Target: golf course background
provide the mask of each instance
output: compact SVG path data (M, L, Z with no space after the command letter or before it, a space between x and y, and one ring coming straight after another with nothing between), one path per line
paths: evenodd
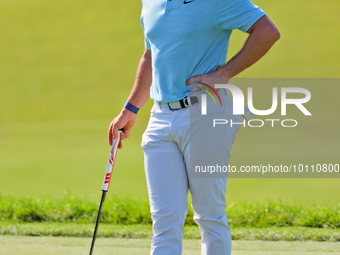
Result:
M107 130L110 122L120 111L133 85L137 65L143 52L143 36L139 20L141 5L140 1L116 1L60 0L56 1L38 0L31 1L15 0L0 0L0 181L0 194L18 197L31 195L35 197L75 195L94 201L99 201L103 177L110 149L107 143ZM340 17L337 12L340 8L339 0L315 1L300 0L274 1L257 0L253 1L265 10L281 32L281 39L261 61L238 77L263 78L322 78L339 77L340 42ZM228 184L227 203L242 201L263 201L267 199L302 204L339 204L340 185L338 179L229 179ZM140 112L130 138L124 141L123 149L119 151L108 196L130 197L147 201L147 192L143 164L143 154L140 146L141 136L146 127L152 102L150 100ZM228 58L232 57L241 47L247 36L236 30L232 36ZM244 143L236 141L232 156L232 162L240 162L247 156L242 147ZM266 157L259 149L252 153L259 158ZM284 143L286 137L277 136L276 144ZM329 149L333 152L337 148L321 148L324 153ZM333 96L340 93L340 88L332 92ZM301 153L302 161L307 153ZM245 131L237 136L246 135Z

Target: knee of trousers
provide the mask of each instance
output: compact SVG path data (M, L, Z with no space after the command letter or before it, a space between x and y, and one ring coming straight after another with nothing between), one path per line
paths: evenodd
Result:
M217 202L212 198L211 197L211 201L205 201L205 204L201 203L197 205L197 202L192 201L192 207L194 211L194 220L214 220L218 221L223 219L227 217L226 212L226 205L224 201Z
M188 211L184 211L181 213L178 211L171 211L165 212L161 210L160 210L156 212L152 212L153 228L153 232L154 238L156 238L162 236L162 238L181 239L183 235L184 224L186 213Z
M227 227L229 228L226 211L223 211L225 212L219 215L213 214L210 215L208 214L201 215L196 213L194 215L194 220L197 224L200 227L205 229L210 228L215 228L219 226L223 227Z

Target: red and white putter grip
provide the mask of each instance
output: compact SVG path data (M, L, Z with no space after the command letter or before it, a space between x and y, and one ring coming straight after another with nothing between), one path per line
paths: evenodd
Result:
M102 189L102 191L108 191L111 178L112 174L113 168L115 161L118 148L118 145L120 141L121 130L119 130L118 133L118 137L113 141L112 146L110 153L110 157L108 161L108 162L104 179Z

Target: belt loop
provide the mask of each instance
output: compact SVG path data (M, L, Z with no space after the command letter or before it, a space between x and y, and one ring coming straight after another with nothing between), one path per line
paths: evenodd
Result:
M221 91L222 92L221 95L227 95L228 94L226 89L225 88L221 88L219 92Z

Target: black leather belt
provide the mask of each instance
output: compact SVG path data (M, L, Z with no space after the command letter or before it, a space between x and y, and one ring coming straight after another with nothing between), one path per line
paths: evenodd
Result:
M177 101L175 101L167 103L159 102L160 106L164 107L168 107L171 111L177 111L182 109L187 108L193 105L198 103L198 99L197 96L189 96L189 95Z
M187 108L199 102L197 96L186 96L186 97L177 101L173 101L173 102L166 103L168 107L170 110L175 111L182 109ZM162 105L165 104L165 103L162 103Z

